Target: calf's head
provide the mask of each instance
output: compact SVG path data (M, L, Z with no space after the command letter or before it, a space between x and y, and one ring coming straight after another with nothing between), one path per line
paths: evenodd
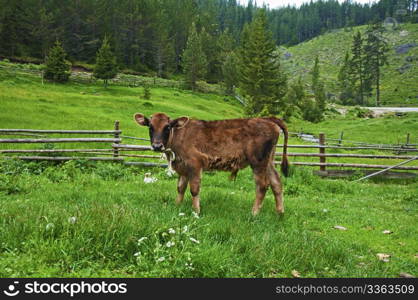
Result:
M149 118L149 119L140 113L136 113L134 116L135 121L140 125L149 127L149 134L153 150L158 152L163 151L167 148L167 146L170 136L174 132L170 129L181 127L187 123L189 119L188 117L182 117L177 119L171 120L166 114L162 113L156 113Z

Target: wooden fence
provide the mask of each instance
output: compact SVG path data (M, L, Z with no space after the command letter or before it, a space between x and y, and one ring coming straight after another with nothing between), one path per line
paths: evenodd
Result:
M0 144L16 145L21 144L33 144L54 145L64 143L76 143L78 147L61 149L57 148L31 149L16 149L11 146L6 149L0 148L1 157L6 159L39 160L62 161L83 159L101 161L117 161L129 165L135 165L147 167L166 167L167 163L162 163L154 160L161 160L161 155L157 155L143 152L152 150L150 146L144 145L122 143L122 140L130 140L148 142L148 138L134 137L122 135L119 121L115 121L113 130L48 130L26 129L0 129L0 136L19 136L19 138L0 138ZM417 154L418 150L415 144L401 145L373 145L347 146L339 142L336 146L332 139L328 144L325 134L321 133L318 139L320 143L311 145L288 145L288 149L317 149L317 152L292 152L288 153L292 165L296 166L319 167L318 174L323 176L330 175L342 176L346 174L350 175L354 171L331 170L337 168L372 169L387 170L385 169L418 171L418 166L406 164L418 158ZM387 160L388 164L353 163L346 160L352 158L367 160ZM350 153L335 153L336 148L340 152L344 150L348 151L369 150L380 153L378 154ZM105 148L96 147L92 148L83 148L78 145L104 144ZM347 159L342 162L330 162L330 159ZM66 135L66 137L47 137L51 135ZM404 160L399 163L389 163L394 160ZM94 135L96 137L79 137L77 136ZM296 158L305 158L305 161L297 161ZM276 156L281 157L282 153L277 151ZM312 158L318 158L318 161L312 161ZM278 149L282 149L282 145L278 145ZM20 138L25 135L29 138ZM275 161L277 165L281 161Z

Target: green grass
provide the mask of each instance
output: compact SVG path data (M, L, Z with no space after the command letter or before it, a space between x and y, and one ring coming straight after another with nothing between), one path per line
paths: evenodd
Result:
M360 26L354 27L352 31L346 31L343 29L333 31L287 49L281 49L292 54L290 58L283 61L284 66L290 77L296 79L301 75L307 83L311 81L309 73L312 68L316 55L319 55L321 75L325 83L327 91L335 95L338 95L338 83L337 78L339 70L344 60L345 54L351 47L353 35L359 30L364 33L367 26ZM418 24L401 24L399 28L395 30L390 30L385 33L385 36L388 40L390 49L389 56L389 65L382 68L381 98L383 104L387 106L394 105L400 105L409 106L418 105L418 67L417 63L418 51L418 46L410 49L406 54L396 54L395 47L409 43L416 43L418 39ZM410 68L402 74L397 69L406 64L410 64ZM374 105L374 96L368 100L373 107ZM412 58L412 62L406 61L407 57Z
M240 174L235 182L229 182L225 173L205 174L202 187L202 214L197 220L191 212L191 200L188 194L183 205L175 206L176 181L158 170L150 170L159 181L146 185L143 181L145 170L104 163L91 165L81 162L70 162L56 167L33 163L5 162L1 165L3 183L0 187L0 277L84 277L95 276L126 277L289 277L293 269L299 271L302 277L395 277L404 272L417 275L418 271L415 255L418 247L416 222L417 212L416 184L388 183L384 184L369 182L359 183L319 179L306 170L297 169L291 177L284 180L286 213L281 218L275 214L273 195L269 192L260 215L254 218L250 213L254 195L254 186L251 173L248 169ZM390 261L385 263L377 260L376 253L391 254ZM335 230L334 225L346 226L347 231ZM391 235L382 234L383 229L393 231ZM174 247L166 247L169 241L175 241ZM138 245L138 239L143 237L148 238ZM189 230L182 233L186 224ZM166 259L162 262L156 262L162 257ZM75 224L69 220L75 216ZM192 242L190 238L196 239L199 243ZM167 232L174 228L175 234Z
M23 75L0 73L0 99L1 103L0 120L0 126L9 128L70 129L74 128L81 129L112 129L115 120L119 120L124 134L145 134L147 130L136 125L133 120L133 114L139 112L149 115L155 112L165 112L173 118L185 115L192 117L206 119L215 119L220 116L241 117L241 109L229 101L233 101L217 95L195 93L182 90L177 90L166 88L151 88L151 100L142 99L143 92L142 88L130 88L115 86L106 89L101 85L88 85L77 83L60 84L46 83L41 86L39 78Z
M240 172L236 181L230 182L224 172L204 174L202 188L202 213L200 218L193 217L189 193L181 206L175 206L176 179L168 177L162 170L127 167L120 164L73 161L62 164L0 160L0 277L289 277L293 269L299 271L302 277L397 277L401 271L418 276L417 255L417 180L374 180L357 183L346 180L321 179L312 175L311 169L293 168L291 177L284 179L285 215L280 217L275 214L273 195L268 191L261 214L254 218L250 213L255 191L250 169ZM120 120L124 135L147 137L147 130L136 125L132 119L133 112L141 112L148 115L157 111L167 112L174 117L185 115L205 119L217 119L242 117L242 108L233 102L227 102L220 96L160 88L152 89L152 100L141 99L142 89L113 86L107 90L100 86L71 83L65 85L41 84L38 78L25 75L0 72L0 128L77 129L112 129L114 120ZM403 117L388 117L364 120L339 117L317 124L293 120L289 125L290 131L304 131L316 134L322 131L335 138L343 130L346 139L383 143L394 143L408 132L412 135L411 143L416 141L417 114L409 114ZM151 185L143 183L144 172L150 172L159 180ZM391 254L390 261L386 263L378 260L376 253ZM334 229L335 224L346 227L346 232ZM383 229L393 231L391 235L382 234ZM293 137L290 143L303 143ZM55 147L75 147L67 144ZM1 148L11 148L6 143ZM138 244L142 236L147 238ZM25 145L30 148L41 146Z

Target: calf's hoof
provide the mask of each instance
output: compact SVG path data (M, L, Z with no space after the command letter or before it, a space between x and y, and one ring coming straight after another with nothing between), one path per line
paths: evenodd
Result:
M280 214L284 214L284 207L281 207L276 209L277 213L277 214L282 215Z
M177 197L175 201L176 205L180 205L183 201L183 198L181 197Z
M193 211L197 214L199 215L200 213L200 206L198 207L193 206Z
M254 217L258 215L260 211L260 209L258 208L253 208L252 210L252 214Z

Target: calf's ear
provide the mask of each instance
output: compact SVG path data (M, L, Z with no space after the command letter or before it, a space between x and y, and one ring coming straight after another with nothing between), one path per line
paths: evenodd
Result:
M189 117L181 117L179 118L178 118L174 120L170 121L170 126L176 128L182 127L186 125L188 123L189 119Z
M144 115L140 113L136 113L134 116L135 121L140 125L143 126L149 126L150 123L148 118L144 116Z

